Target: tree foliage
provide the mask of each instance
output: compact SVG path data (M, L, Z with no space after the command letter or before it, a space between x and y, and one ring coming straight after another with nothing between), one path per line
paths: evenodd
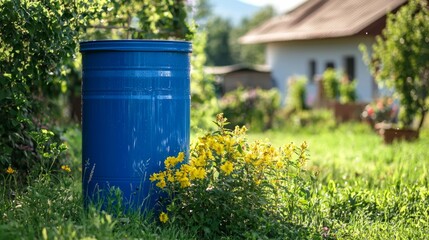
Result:
M275 15L273 7L267 6L254 14L254 15L248 18L244 18L238 26L232 26L229 20L216 16L209 16L205 28L208 34L207 47L206 45L207 63L209 65L220 66L240 63L251 64L265 64L265 46L261 44L251 45L241 45L238 41L240 37L253 28L261 24Z
M95 29L88 32L87 38L99 39L105 37L120 39L184 39L188 40L192 39L193 32L193 28L186 20L187 16L185 0L115 0L107 3L107 11L103 12L101 17L91 22L90 28Z
M220 66L229 65L233 63L231 55L230 48L229 44L230 34L232 27L229 21L218 16L214 16L209 19L206 25L207 35L207 44L205 50L207 57L207 65Z
M421 119L419 124L419 128L423 125L424 117L428 110L429 102L428 92L429 90L429 13L427 0L411 0L408 4L400 8L397 13L388 15L386 27L381 36L377 37L376 42L373 46L373 59L370 63L370 67L378 82L394 89L400 100L401 105L400 120L406 126L410 126L416 115L420 115Z
M239 25L232 30L229 43L233 60L235 63L256 64L265 64L265 45L261 44L243 45L238 42L239 38L244 35L249 31L254 28L262 24L262 23L275 16L275 11L272 6L268 6L263 8L257 12L249 18L244 18Z

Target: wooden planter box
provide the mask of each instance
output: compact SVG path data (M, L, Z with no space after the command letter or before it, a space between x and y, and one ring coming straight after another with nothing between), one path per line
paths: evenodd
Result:
M362 120L361 119L361 114L367 104L368 103L348 103L344 104L337 102L336 101L333 105L334 115L336 119L337 122L358 121Z
M391 144L395 141L403 141L401 140L409 141L413 141L419 138L419 132L415 130L409 129L401 129L389 128L383 129L383 128L379 130L379 133L382 137L385 144Z

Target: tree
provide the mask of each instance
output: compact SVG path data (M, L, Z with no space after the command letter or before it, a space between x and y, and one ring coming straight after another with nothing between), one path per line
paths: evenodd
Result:
M216 16L209 19L206 25L207 37L207 42L205 50L207 57L207 65L217 66L228 65L232 64L231 51L230 52L229 41L230 34L232 27L229 21L218 16Z
M230 46L232 56L235 63L258 64L265 64L265 45L261 44L249 45L243 45L238 42L238 39L253 28L258 26L269 19L275 16L275 11L272 6L268 6L263 8L249 18L244 18L241 22L241 24L236 27L231 31L229 44Z
M191 5L191 9L188 9L189 12L192 12L192 17L195 22L199 25L204 25L204 24L208 17L212 16L212 12L211 14L212 9L212 5L211 5L209 0L196 0L194 5Z
M96 29L96 31L92 30L88 32L88 37L97 39L102 38L107 34L109 37L123 39L178 39L184 39L188 40L192 39L193 32L193 27L188 24L187 19L186 5L184 0L117 0L108 2L107 7L108 11L104 12L101 17L92 22L90 28Z
M383 30L382 35L376 38L376 42L373 46L373 53L372 60L369 64L372 72L379 83L394 89L401 103L401 109L399 117L401 122L404 126L410 126L416 116L420 116L420 121L418 125L418 130L422 127L427 111L428 113L429 99L428 95L429 87L429 13L427 0L411 0L408 4L400 8L396 14L389 14L387 18L386 28Z

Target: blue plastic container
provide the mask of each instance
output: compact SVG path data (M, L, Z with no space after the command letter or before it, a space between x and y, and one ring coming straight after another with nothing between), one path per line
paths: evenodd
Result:
M106 208L106 197L113 186L122 190L122 204L126 209L141 210L156 210L160 196L154 184L149 181L149 177L152 173L163 170L166 157L175 156L180 152L185 152L188 156L190 136L190 61L191 43L182 41L140 40L108 40L83 42L79 46L82 54L83 75L82 90L82 135L83 192L86 206L89 201L102 202Z

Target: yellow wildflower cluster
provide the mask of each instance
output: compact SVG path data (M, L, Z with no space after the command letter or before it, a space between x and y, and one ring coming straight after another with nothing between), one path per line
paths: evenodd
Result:
M190 186L192 180L199 179L204 179L206 175L205 169L203 168L205 164L201 165L201 161L197 164L183 164L178 168L174 168L185 159L185 154L182 152L180 152L177 157L169 157L164 161L166 170L161 172L152 174L149 179L151 182L157 181L156 186L160 188L166 187L167 183L175 183L175 182L179 183L181 188L185 188Z
M166 168L169 169L174 167L179 163L183 162L184 158L185 158L185 154L182 152L180 152L177 157L167 157L167 158L164 162Z
M224 127L228 123L222 115L218 115L216 124L219 130L200 136L190 147L189 155L180 152L177 157L169 157L164 161L165 167L162 171L150 175L150 180L168 194L171 199L169 213L177 221L183 219L190 220L189 215L203 213L205 217L213 213L224 212L223 206L228 206L226 213L229 218L231 210L238 209L234 214L239 215L242 209L252 209L259 206L262 199L265 204L262 208L276 208L282 205L285 199L293 193L294 189L300 189L299 182L302 171L301 164L306 157L307 143L296 145L292 143L279 147L275 147L267 141L258 141L250 143L245 139L246 127L240 127L230 130ZM162 212L159 216L159 220L164 223L168 221L167 213ZM208 216L215 218L219 216Z
M267 173L280 176L280 173L287 172L292 158L296 154L301 162L305 157L305 152L307 148L307 144L305 141L299 148L292 143L288 144L281 148L277 148L265 141L257 141L251 144L247 143L245 138L246 128L237 126L233 131L227 130L221 126L223 122L222 118L219 123L220 127L219 131L199 137L197 142L192 144L188 163L184 163L177 167L178 164L183 162L185 158L184 152L179 153L177 157L168 157L164 162L165 166L165 170L151 175L150 180L155 183L160 188L169 187L170 182L173 190L175 184L181 188L186 188L192 186L195 181L207 179L206 184L212 185L226 177L231 178L242 178L252 181L258 185L265 180ZM243 175L237 176L233 174L236 171Z
M14 174L16 171L10 166L9 166L6 171L7 174Z
M149 180L153 182L155 181L159 181L156 184L156 186L160 188L164 188L166 185L166 180L165 182L166 174L165 172L161 172L159 173L155 173L150 176Z
M231 173L233 170L234 169L233 165L230 161L226 161L223 165L221 165L220 169L227 175L231 174Z
M62 170L67 172L71 172L71 168L67 165L62 165L61 168Z

